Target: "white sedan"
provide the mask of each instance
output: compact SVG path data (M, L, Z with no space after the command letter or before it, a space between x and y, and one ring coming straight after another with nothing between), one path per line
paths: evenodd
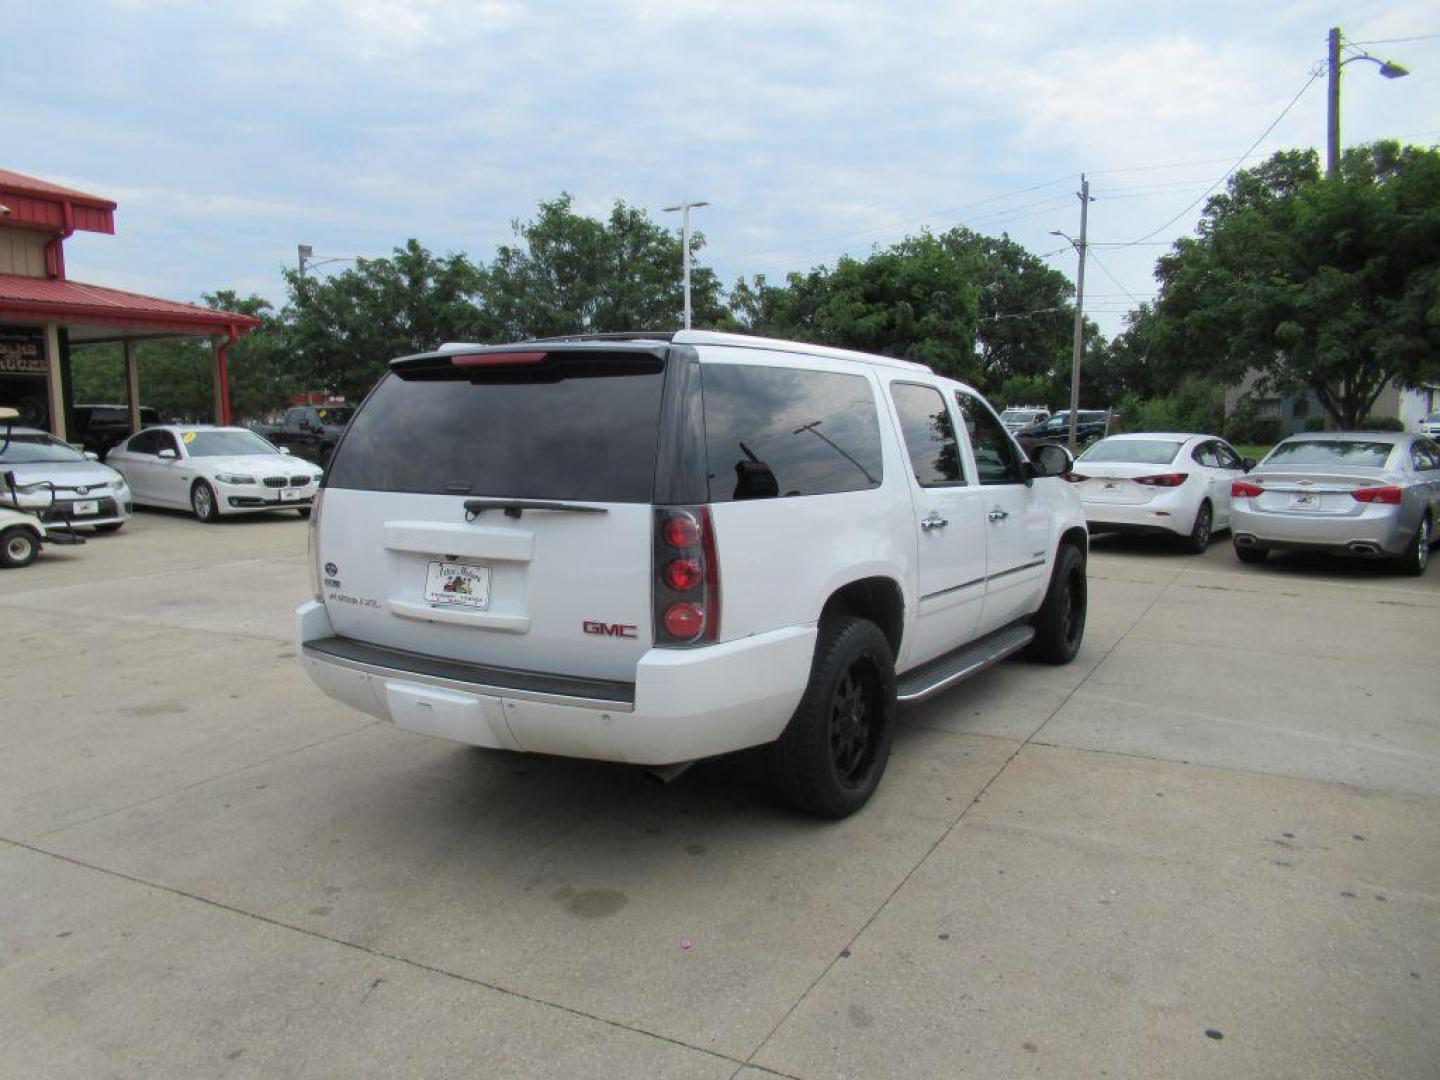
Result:
M323 470L292 456L246 428L172 425L148 428L113 448L105 461L124 476L138 505L191 509L201 521L214 522L221 516L291 508L308 518Z
M1188 552L1203 553L1214 531L1231 526L1230 485L1254 466L1254 462L1243 458L1224 440L1214 435L1172 433L1135 433L1109 436L1087 448L1077 459L1073 471L1068 476L1081 498L1090 532L1147 533L1179 537Z

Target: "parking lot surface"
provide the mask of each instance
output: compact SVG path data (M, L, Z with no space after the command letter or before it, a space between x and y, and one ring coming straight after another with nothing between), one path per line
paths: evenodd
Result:
M1091 558L1090 626L1079 660L1059 669L1014 661L903 715L890 771L870 807L838 825L797 818L769 802L744 758L704 763L667 786L623 767L480 751L399 731L323 698L294 659L290 613L308 593L304 524L287 514L205 526L180 515L142 512L124 530L0 576L0 1075L20 1077L576 1076L595 1077L1436 1077L1440 1057L1440 569L1417 581L1376 568L1293 558L1242 567L1223 538L1199 558L1147 543L1098 539Z

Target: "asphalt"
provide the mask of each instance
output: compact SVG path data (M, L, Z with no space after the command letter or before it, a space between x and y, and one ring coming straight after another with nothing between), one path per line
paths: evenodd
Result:
M287 515L204 526L178 514L141 513L123 531L0 575L0 1077L763 1077L1437 1077L1440 1066L1440 663L1440 567L1417 581L1372 566L1290 558L1260 568L1238 564L1223 539L1195 558L1146 542L1098 540L1090 563L1090 624L1081 657L1065 668L1011 662L904 715L890 771L870 807L839 825L800 820L771 804L744 758L702 764L668 786L623 767L479 751L399 731L328 701L300 673L291 638L291 610L308 593L304 525Z

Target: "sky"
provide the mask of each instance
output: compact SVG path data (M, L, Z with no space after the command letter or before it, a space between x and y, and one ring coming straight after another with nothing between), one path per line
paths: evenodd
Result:
M1110 336L1124 328L1124 313L1154 294L1153 261L1168 242L1193 230L1206 194L1277 119L1247 164L1285 147L1324 147L1326 30L1336 24L1358 48L1405 65L1414 74L1391 82L1364 61L1344 66L1341 135L1345 146L1391 136L1431 146L1440 141L1440 9L1426 3L1152 2L935 3L772 0L595 0L589 3L500 0L0 0L7 37L27 47L7 51L1 166L116 199L117 236L78 234L66 244L70 277L183 300L223 287L284 301L281 267L294 265L299 242L323 256L383 256L412 236L433 250L487 260L540 201L570 191L580 211L600 216L619 198L679 227L662 209L684 199L710 201L692 219L707 241L700 258L727 283L762 273L773 279L893 243L908 234L961 226L1012 237L1073 278L1076 254L1050 230L1078 233L1080 173L1091 177L1086 310Z

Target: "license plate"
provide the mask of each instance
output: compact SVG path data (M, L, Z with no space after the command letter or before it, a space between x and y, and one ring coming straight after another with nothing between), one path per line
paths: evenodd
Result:
M425 600L432 605L453 605L488 610L491 574L491 568L486 566L438 561L431 561L428 566L425 593Z
M280 493L281 501L298 501L301 497L301 491L297 489L283 489Z
M71 512L73 516L92 516L98 514L99 510L99 504L97 500L85 500L81 501L76 501L71 504Z
M1320 504L1320 495L1313 493L1294 493L1291 498L1291 504L1292 508L1303 509L1317 509Z
M1119 485L1113 481L1106 481L1104 484L1104 490L1113 490L1117 489Z

